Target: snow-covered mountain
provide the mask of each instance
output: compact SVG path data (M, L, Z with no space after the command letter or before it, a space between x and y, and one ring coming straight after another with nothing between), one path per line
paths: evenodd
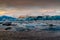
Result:
M12 21L16 21L18 19L10 16L8 16L2 15L4 16L0 16L0 21L7 21L5 20Z

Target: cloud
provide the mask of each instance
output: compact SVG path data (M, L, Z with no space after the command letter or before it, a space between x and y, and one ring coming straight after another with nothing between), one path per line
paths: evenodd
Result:
M22 9L24 10L20 9L22 10L14 9L12 10L7 10L5 14L3 15L15 16L13 17L18 17L22 15L29 16L33 16L46 15L60 15L58 12L59 10L60 12L60 10L52 9L35 9L37 10L31 9Z
M56 0L0 0L0 5L3 6L7 7L12 6L16 7L23 6L47 6L45 5L50 6L48 5L52 6L57 5L59 6L60 5L60 1Z
M6 15L16 17L18 17L22 15L25 16L23 15L28 16L26 15L31 16L29 15L33 16L46 15L60 15L59 12L60 14L60 9L58 8L42 8L37 6L31 7L27 6L29 7L19 8L13 7L1 8L0 11L1 9L0 13L2 13L0 15Z

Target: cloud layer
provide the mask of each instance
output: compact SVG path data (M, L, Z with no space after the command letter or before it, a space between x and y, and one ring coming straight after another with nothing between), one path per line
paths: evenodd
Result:
M58 0L0 0L0 15L7 15L11 16L18 17L21 15L24 15L22 16L27 15L33 16L44 15L60 15L60 1Z

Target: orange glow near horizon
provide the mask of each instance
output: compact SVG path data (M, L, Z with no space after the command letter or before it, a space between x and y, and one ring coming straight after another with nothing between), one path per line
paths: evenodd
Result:
M39 11L42 13L51 12L55 12L57 10L53 9L43 9Z
M2 10L0 10L0 15L4 15L6 12Z
M0 15L7 15L16 17L23 16L21 17L25 16L29 15L28 16L32 15L33 16L45 14L43 15L52 15L56 14L60 15L57 13L60 12L60 10L54 9L36 9L38 10L30 9L25 9L23 10L19 9L21 10L16 9L13 9L9 10L0 10ZM56 13L52 14L53 12L58 12Z

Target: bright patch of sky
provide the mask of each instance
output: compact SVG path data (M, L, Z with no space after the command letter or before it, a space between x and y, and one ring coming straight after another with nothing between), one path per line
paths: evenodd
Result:
M24 16L34 16L47 15L52 15L50 16L55 15L60 15L60 9L58 8L47 8L35 7L31 7L19 8L9 7L7 8L1 8L0 11L0 15L6 15L15 17Z

